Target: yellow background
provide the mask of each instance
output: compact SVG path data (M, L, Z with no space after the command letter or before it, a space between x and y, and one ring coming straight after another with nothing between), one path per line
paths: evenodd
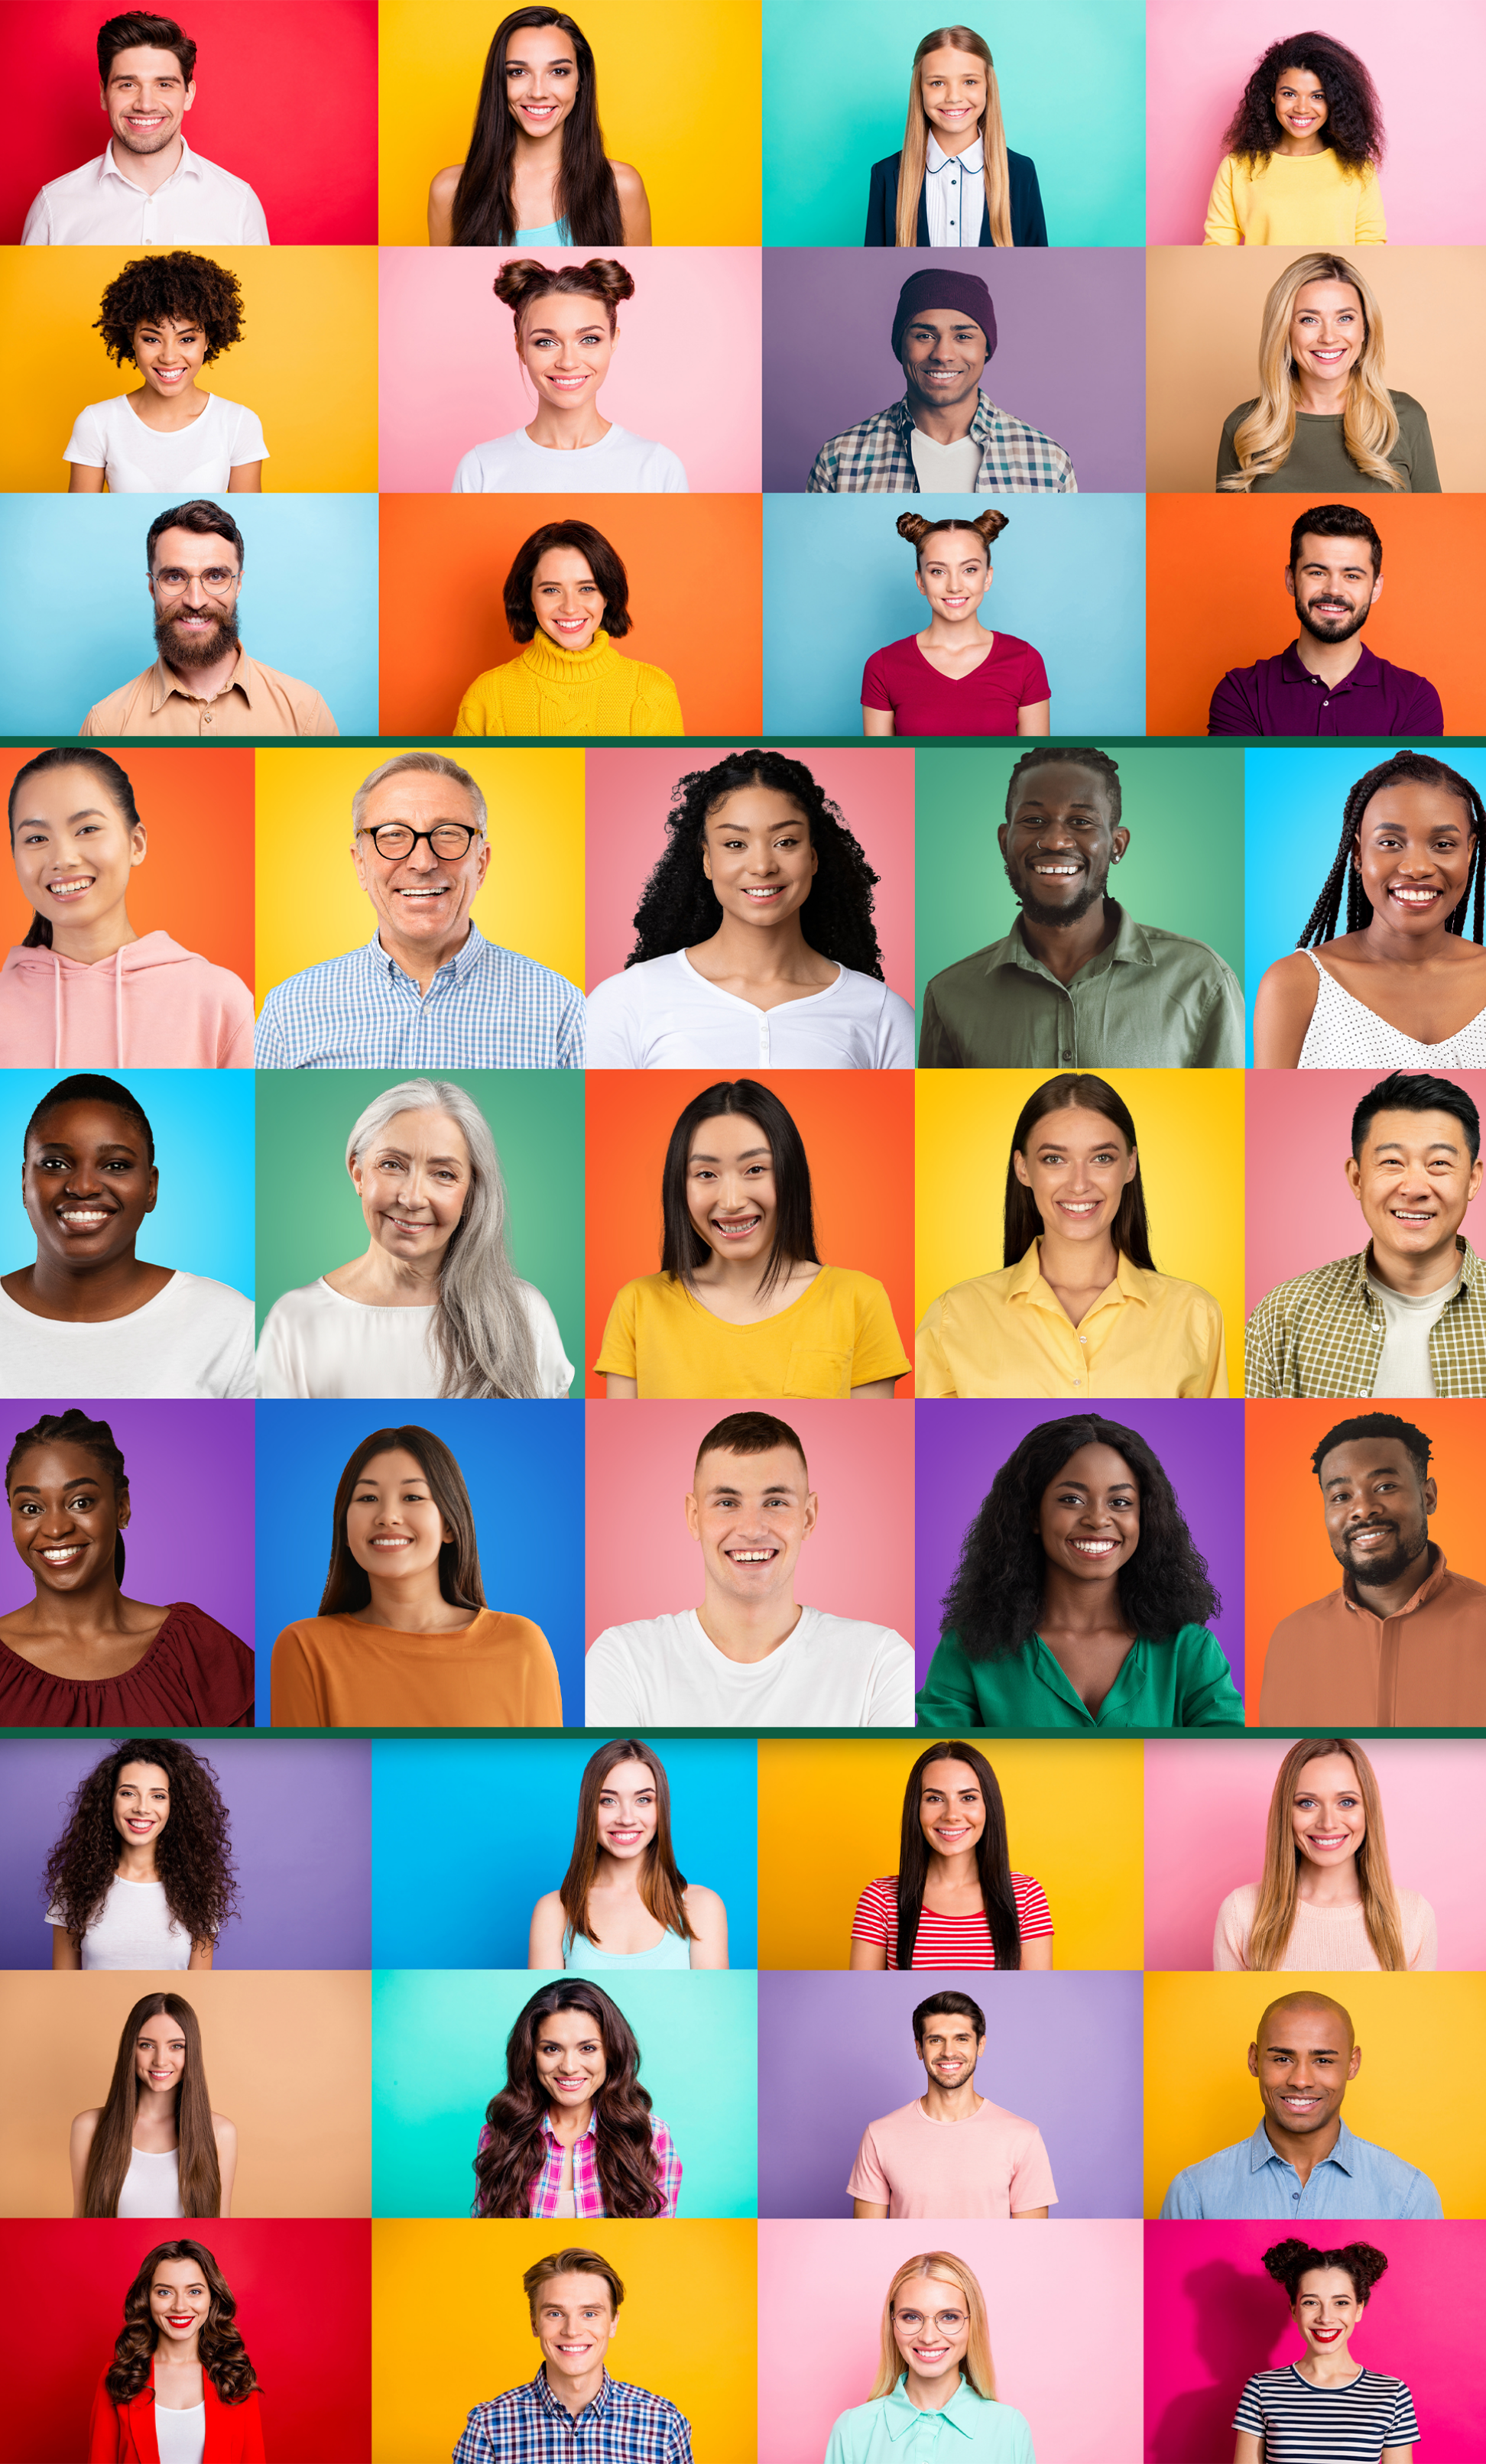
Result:
M237 275L243 297L244 338L201 371L200 385L257 413L270 456L261 469L264 493L369 492L377 490L377 275L375 251L368 248L203 248L196 251ZM119 368L93 329L104 289L127 262L153 252L139 248L0 249L0 320L12 338L25 337L26 381L8 386L0 486L9 491L66 492L69 469L63 457L76 417L85 407L138 388L141 379L132 362Z
M1098 1073L1121 1095L1135 1121L1153 1254L1160 1271L1202 1285L1219 1303L1225 1322L1231 1395L1243 1394L1244 1071L1240 1070L1108 1069ZM917 1216L917 1318L952 1284L1001 1267L1005 1189L1012 1131L1023 1105L1054 1073L1046 1069L920 1071L916 1080Z
M626 2294L609 2358L610 2374L670 2399L691 2422L695 2464L743 2464L756 2454L756 2229L752 2221L484 2221L471 2219L372 2222L373 2464L446 2464L471 2408L532 2378L542 2360L521 2284L522 2271L545 2255L570 2245L595 2249L616 2268Z
M764 1741L759 1744L759 1958L761 1968L840 1969L849 1965L852 1918L865 1883L898 1870L902 1794L908 1772L929 1739L897 1741ZM1032 1875L1045 1889L1054 1927L1054 1958L1059 1969L1140 1969L1142 1958L1142 1749L1138 1741L1101 1740L1093 1751L1080 1741L975 1741L994 1770L1005 1801L1011 1869ZM809 1837L809 1859L802 1859L801 1840Z
M609 156L633 165L647 187L655 244L717 247L757 244L761 236L761 13L758 0L728 0L724 8L699 8L696 0L585 0L573 13L593 51L601 124ZM434 173L466 158L486 53L504 10L482 0L382 0L380 14L380 238L383 245L427 245L427 194Z
M1252 2136L1262 2116L1257 2083L1247 2071L1247 2053L1264 2008L1281 1993L1310 1989L1341 2002L1351 2015L1364 2062L1346 2091L1342 2117L1351 2130L1425 2171L1440 2193L1446 2217L1486 2217L1486 2137L1480 2130L1479 2051L1486 2015L1486 1976L1471 1972L1323 1974L1285 1971L1282 1975L1159 1973L1145 1980L1145 2213L1155 2217L1168 2185L1179 2169Z
M359 885L351 856L351 796L362 781L398 750L301 745L256 752L256 1000L259 1009L269 987L306 968L368 942L377 912ZM477 778L487 800L491 861L471 913L485 936L559 972L581 989L584 982L584 758L581 750L460 748L453 756Z

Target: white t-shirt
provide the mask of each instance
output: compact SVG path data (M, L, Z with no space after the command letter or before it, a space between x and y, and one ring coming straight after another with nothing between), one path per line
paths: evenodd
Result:
M205 2400L200 2405L184 2409L167 2409L156 2402L151 2416L161 2464L203 2464L205 2453Z
M434 1399L441 1394L442 1374L432 1343L435 1307L387 1309L348 1299L322 1279L285 1293L272 1306L263 1327L257 1353L257 1394L266 1397ZM539 1394L547 1399L565 1397L576 1373L566 1357L551 1305L534 1287L519 1285L534 1337Z
M172 493L189 490L227 490L232 469L269 458L259 420L254 411L211 393L206 407L189 427L174 434L159 433L144 424L125 394L85 407L78 416L63 457L67 462L104 470L110 493Z
M242 1293L212 1280L177 1269L156 1297L123 1317L101 1322L58 1321L27 1312L0 1288L0 1396L14 1397L76 1395L114 1398L251 1397L254 1394L254 1306Z
M1431 1330L1459 1288L1460 1278L1458 1274L1438 1290L1418 1296L1401 1294L1368 1275L1368 1290L1384 1313L1385 1342L1371 1392L1373 1398L1431 1397L1435 1392L1429 1342Z
M602 981L588 997L588 1059L589 1067L789 1067L911 1068L914 1062L914 1017L908 1002L877 979L841 965L833 984L766 1011L705 979L681 951L638 964Z
M170 1916L164 1884L159 1881L137 1881L116 1875L100 1911L81 1939L81 1966L83 1969L134 1970L186 1970L191 1948L189 1934ZM55 1904L47 1910L47 1924L61 1929L64 1920Z
M695 1609L608 1629L591 1645L586 1662L586 1724L619 1735L659 1725L721 1727L913 1727L914 1669L912 1647L891 1628L803 1608L791 1636L762 1661L733 1662L708 1639Z
M920 488L923 494L974 494L982 463L983 448L971 434L945 446L914 426L911 435L911 450Z
M464 455L456 470L451 493L547 493L560 488L577 493L644 492L688 493L688 480L680 458L667 446L634 435L613 423L606 436L595 445L569 451L535 445L522 429L477 446Z

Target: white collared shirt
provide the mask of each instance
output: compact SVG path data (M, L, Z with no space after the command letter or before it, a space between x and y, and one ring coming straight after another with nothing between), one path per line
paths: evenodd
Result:
M927 211L929 246L939 248L979 247L985 204L983 138L958 157L945 155L932 132L928 138L924 189Z
M117 166L111 142L100 157L45 186L30 207L22 236L22 245L155 244L268 244L269 236L262 207L249 185L192 152L182 134L182 161L155 192L147 193Z

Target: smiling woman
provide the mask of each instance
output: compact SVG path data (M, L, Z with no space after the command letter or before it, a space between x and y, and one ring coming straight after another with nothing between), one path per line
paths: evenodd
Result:
M683 2170L665 2123L652 2115L650 2094L639 2084L640 2051L623 2013L601 1987L577 1977L543 1986L521 2011L506 2043L507 2080L490 2101L474 2165L477 2181L474 2213L487 2217L675 2217Z
M616 308L635 292L633 278L618 260L592 258L585 265L550 270L535 259L508 261L492 286L515 316L515 351L538 397L534 418L523 428L473 449L462 457L454 479L454 493L541 492L552 483L555 468L543 458L555 451L566 456L560 473L564 485L583 493L632 491L680 493L688 489L685 469L671 449L631 433L601 416L597 404L619 337Z
M197 2241L182 2238L160 2244L147 2254L123 2299L123 2325L116 2341L114 2361L103 2373L94 2399L87 2464L139 2464L154 2448L162 2464L263 2464L265 2452L255 2373L235 2321L235 2299L212 2254Z
M622 561L603 534L580 519L546 523L521 544L506 577L503 593L507 625L513 639L525 647L519 657L476 677L460 703L455 728L455 736L671 736L685 732L675 683L661 670L621 657L611 645L632 630L628 576Z
M916 586L932 610L926 629L876 651L867 661L860 693L865 736L1046 736L1050 728L1050 687L1041 655L1021 638L983 627L978 612L994 578L988 550L1010 517L992 508L969 520L904 513L896 521L898 534L916 547Z
M485 62L468 159L436 173L431 186L428 211L429 241L433 246L551 245L556 247L651 243L650 209L642 180L632 165L606 158L598 111L593 51L573 18L551 7L519 9L499 23Z
M68 1827L48 1857L46 1872L54 1969L211 1969L217 1934L235 1911L228 1814L210 1763L174 1738L132 1740L121 1744L80 1782L74 1794Z
M79 413L65 451L71 493L180 493L184 490L258 493L267 449L256 414L197 385L199 372L242 338L241 286L233 272L189 251L129 260L103 293L97 325L111 360L134 363L144 382L137 391L90 406Z
M1386 226L1376 171L1385 152L1381 104L1366 68L1356 55L1324 33L1307 32L1271 43L1251 73L1223 142L1228 149L1216 176L1206 219L1205 245L1344 246L1385 242Z
M143 1996L124 2021L106 2103L78 2114L72 2124L70 2147L75 2217L229 2216L237 2146L235 2124L210 2105L200 2031L192 2005L172 1991Z
M1386 388L1383 319L1378 299L1357 268L1342 256L1316 252L1295 259L1274 284L1266 299L1259 347L1260 394L1231 411L1223 427L1217 460L1217 488L1224 492L1334 494L1441 491L1427 413L1412 396Z
M1269 1810L1263 1877L1230 1893L1218 1911L1213 1947L1213 1969L1433 1969L1437 1963L1434 1911L1419 1893L1395 1889L1385 1834L1381 1794L1371 1763L1354 1739L1334 1737L1302 1739L1289 1749L1276 1775Z
M1300 2363L1256 2372L1245 2385L1234 2418L1236 2464L1319 2464L1344 2455L1358 2464L1408 2464L1419 2433L1410 2389L1403 2380L1356 2363L1348 2343L1389 2263L1384 2251L1364 2241L1323 2251L1293 2237L1263 2252L1263 2266L1289 2296L1291 2318L1305 2345Z
M562 1885L537 1902L531 1920L528 1967L535 1969L562 1967L570 1973L727 1968L726 1910L717 1892L686 1882L672 1849L670 1792L663 1763L653 1748L628 1736L611 1741L590 1758L582 1777L572 1855Z
M992 2464L1033 2464L1032 2435L1024 2414L996 2399L994 2367L985 2299L978 2279L965 2262L949 2253L934 2250L904 2259L891 2280L883 2307L877 2374L869 2400L840 2415L832 2430L824 2464L896 2464L900 2441L929 2420L935 2441L941 2416L957 2431L956 2450Z

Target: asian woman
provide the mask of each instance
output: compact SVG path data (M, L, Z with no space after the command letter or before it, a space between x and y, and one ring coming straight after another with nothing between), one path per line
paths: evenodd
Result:
M1243 1706L1225 1655L1208 1622L1220 1604L1163 1465L1140 1433L1094 1412L1042 1423L1029 1432L1000 1469L967 1533L943 1609L942 1637L917 1705L920 1729L1126 1731L1135 1728L1243 1728Z
M685 1881L672 1849L670 1793L665 1768L654 1749L633 1738L620 1738L599 1748L585 1768L580 1788L573 1850L563 1883L537 1902L531 1919L528 1968L593 1976L617 1971L727 1968L727 1912L716 1891Z
M199 373L241 339L244 319L240 282L232 271L189 251L130 259L103 292L97 326L111 361L134 363L143 381L138 389L85 407L78 418L63 455L69 465L69 493L151 493L176 496L259 492L267 450L257 414L198 385Z
M633 434L602 416L597 404L619 337L617 308L634 295L634 281L624 265L610 257L551 270L534 258L504 263L492 288L514 315L516 355L537 396L535 414L527 426L470 450L456 468L453 493L542 492L557 485L585 494L617 492L685 493L688 479L680 460L670 448Z
M926 629L875 651L865 665L861 693L865 736L1047 736L1050 731L1050 688L1041 654L1018 637L983 627L978 612L994 578L988 550L1010 517L989 508L972 519L905 513L897 519L898 534L916 547L916 585L931 610Z
M543 524L520 548L504 582L506 624L514 641L524 646L518 657L485 671L474 680L461 701L455 727L455 736L671 736L685 732L676 689L662 670L621 656L612 646L632 630L627 569L606 538L586 521L568 519Z
M293 1622L277 1638L272 1661L272 1715L274 1726L562 1727L561 1692L555 1661L542 1630L525 1617L490 1610L485 1604L473 1510L457 1461L434 1432L413 1425L377 1429L361 1441L344 1468L335 1498L330 1569L317 1617Z
M160 2244L146 2255L123 2300L123 2324L94 2400L87 2453L90 2464L264 2464L265 2449L256 2376L235 2321L236 2300L211 2252L196 2240L181 2238Z
M1004 1803L992 1767L973 1746L958 1740L930 1746L917 1760L904 1786L898 1873L871 1881L861 1894L853 1925L850 1963L852 1969L1052 1969L1054 1929L1044 1892L1033 1877L1010 1871Z
M78 2114L72 2124L70 2148L75 2217L229 2216L237 2145L235 2124L211 2109L197 2018L191 2005L176 1993L155 1991L138 2001L124 2022L106 2104Z
M1209 199L1204 235L1206 245L1285 245L1342 248L1386 241L1386 221L1376 172L1385 153L1381 103L1366 69L1355 54L1327 34L1309 32L1273 42L1256 61L1224 137L1225 151Z
M122 1589L132 1501L124 1459L108 1422L90 1419L75 1407L60 1415L48 1415L16 1435L5 1468L13 1547L33 1585L33 1600L0 1617L0 1725L17 1727L137 1728L252 1726L254 1713L254 1654L242 1641L197 1606L180 1600L165 1608L127 1597ZM47 1878L69 1921L83 1913L69 1859L67 1873ZM104 1858L114 1853L103 1828Z
M435 246L646 246L652 238L649 204L641 177L632 165L607 159L599 118L593 53L574 18L553 8L541 6L515 10L498 24L484 66L467 161L437 172L431 186L428 212L430 243Z
M211 1764L174 1738L122 1742L80 1782L72 1798L68 1825L48 1858L46 1877L53 1969L210 1969L220 1932L235 1912L229 1819Z
M876 1277L820 1263L816 1248L810 1168L799 1131L779 1096L759 1082L744 1078L717 1084L691 1099L673 1129L663 1169L661 1269L622 1286L610 1309L595 1371L606 1377L610 1398L754 1396L888 1398L908 1367L886 1291Z
M1440 484L1427 413L1413 396L1386 387L1383 319L1378 300L1358 269L1342 255L1316 252L1296 258L1276 279L1266 298L1259 346L1260 394L1231 410L1224 424L1217 456L1218 492L1297 493L1314 499L1364 493L1440 493Z
M876 875L841 814L803 761L776 750L747 750L680 777L674 790L667 848L649 878L635 914L636 942L623 974L606 979L588 996L588 1065L609 1067L912 1067L914 1056L913 1014L907 1002L886 986L873 912Z
M903 147L872 166L865 245L933 248L1047 246L1047 231L1035 167L1030 157L1008 149L996 74L988 46L981 35L965 26L949 26L923 36L914 54Z
M1435 1912L1419 1893L1394 1887L1377 1777L1362 1747L1350 1738L1299 1739L1285 1754L1276 1776L1269 1808L1262 1881L1231 1891L1218 1910L1213 1947L1213 1969L1432 1970L1437 1965Z
M493 1136L478 1107L457 1083L420 1078L389 1086L361 1112L348 1136L344 1159L369 1233L365 1254L276 1300L265 1320L257 1351L258 1393L265 1397L432 1398L437 1396L562 1397L573 1377L552 1309L540 1292L513 1272L505 1242L506 1193Z
M1419 2432L1409 2387L1402 2379L1371 2369L1352 2359L1348 2343L1389 2262L1380 2248L1360 2241L1325 2251L1292 2237L1263 2253L1264 2269L1285 2291L1305 2349L1301 2361L1253 2374L1245 2386L1233 2422L1236 2437L1233 2464L1328 2464L1344 2454L1350 2464L1409 2464Z
M824 2464L898 2464L905 2441L919 2447L925 2416L942 2415L954 2428L953 2453L995 2464L1035 2464L1031 2430L1023 2413L997 2400L986 2305L979 2280L965 2262L942 2250L905 2258L892 2277L883 2308L877 2375L867 2402L838 2416L830 2436ZM938 2447L938 2421L928 2434Z
M237 976L185 949L161 929L140 935L126 912L132 872L147 859L147 836L128 774L111 755L91 745L45 750L19 768L9 792L11 851L20 888L35 912L24 942L9 951L0 969L0 1067L126 1066L204 1068L254 1067L253 994Z
M474 2164L477 2185L473 2212L482 2217L655 2217L676 2215L683 2169L666 2127L651 2111L651 2097L638 2081L640 2051L622 2013L603 1989L582 1977L544 1985L524 2006L506 2039L506 2083L491 2098Z

